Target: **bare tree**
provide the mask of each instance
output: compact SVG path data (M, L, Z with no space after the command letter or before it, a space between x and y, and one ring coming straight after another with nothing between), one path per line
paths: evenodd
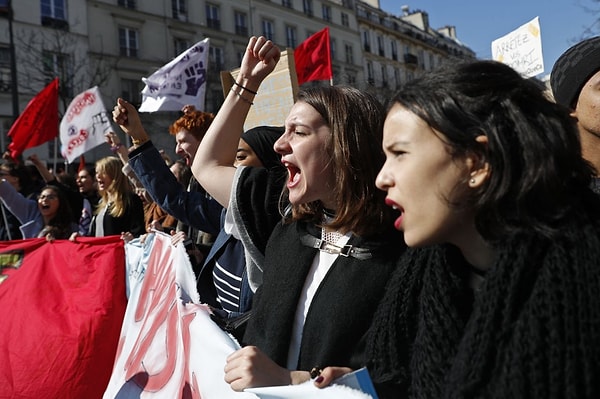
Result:
M582 40L589 37L598 35L600 32L600 17L597 17L591 25L587 26L582 26L583 30L581 36L577 38L573 38L573 44ZM587 14L593 15L600 16L600 0L589 0L590 4L584 3L582 4L580 0L577 5L583 9Z
M74 96L94 86L100 86L110 78L111 72L115 70L117 60L102 53L89 53L86 37L59 29L48 29L33 31L24 31L17 33L17 45L18 81L21 91L37 92L57 76L59 79L59 98L62 105L62 111L66 109Z

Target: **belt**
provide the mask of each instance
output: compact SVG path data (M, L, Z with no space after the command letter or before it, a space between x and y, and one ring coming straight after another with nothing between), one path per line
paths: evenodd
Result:
M338 246L308 234L305 234L301 239L302 244L330 254L336 254L348 257L352 257L361 260L369 259L373 256L370 249L356 247L351 245Z

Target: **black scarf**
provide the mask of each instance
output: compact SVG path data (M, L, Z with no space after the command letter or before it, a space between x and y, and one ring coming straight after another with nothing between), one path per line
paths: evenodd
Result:
M496 262L486 275L484 283L473 293L465 283L468 267L456 248L446 245L408 251L390 281L385 295L375 317L369 339L370 371L382 399L387 397L402 398L594 398L600 396L600 223L597 216L590 213L569 222L561 231L560 240L551 240L534 235L513 237L500 245Z

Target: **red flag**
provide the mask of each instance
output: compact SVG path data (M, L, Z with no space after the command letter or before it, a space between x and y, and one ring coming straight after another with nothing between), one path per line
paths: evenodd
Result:
M17 159L25 149L35 147L53 139L58 136L59 128L58 103L58 94L59 80L57 77L31 100L9 130L8 135L12 140L8 147L10 154L13 159Z
M84 169L86 168L86 164L85 159L83 154L81 155L80 156L80 162L78 167L78 171L76 172L79 172Z
M116 352L126 305L124 244L118 235L100 238L78 238L76 243L66 240L47 241L43 238L0 242L0 306L2 317L0 325L0 398L63 398L68 399L101 398L109 380Z
M322 30L312 35L299 45L294 51L294 56L297 75L299 85L309 81L318 80L327 80L333 78L331 59L329 32L329 28L327 27Z

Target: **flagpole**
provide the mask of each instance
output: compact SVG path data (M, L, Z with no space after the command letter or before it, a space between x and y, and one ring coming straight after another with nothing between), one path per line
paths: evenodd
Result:
M58 140L58 136L54 138L54 163L53 170L56 177L57 174L57 164L58 160L57 151Z

